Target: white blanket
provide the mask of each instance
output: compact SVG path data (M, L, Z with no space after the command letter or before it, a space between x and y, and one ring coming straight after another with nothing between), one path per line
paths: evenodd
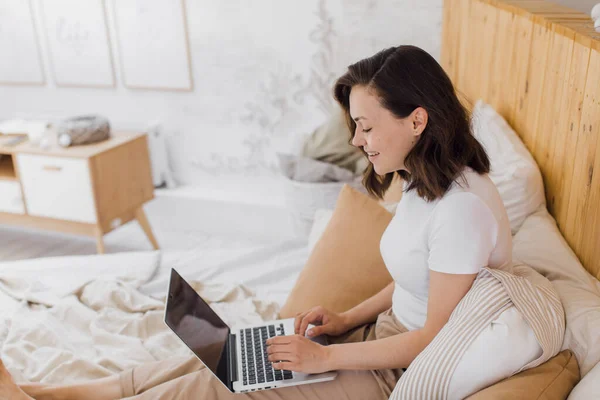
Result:
M254 323L275 318L279 308L276 303L261 300L246 286L219 280L218 263L197 264L203 259L189 253L134 252L99 256L85 256L50 258L0 263L0 357L18 382L69 383L107 376L143 363L164 359L174 355L192 354L163 323L164 297L167 273L173 265L229 324L233 321ZM248 259L247 255L238 259Z

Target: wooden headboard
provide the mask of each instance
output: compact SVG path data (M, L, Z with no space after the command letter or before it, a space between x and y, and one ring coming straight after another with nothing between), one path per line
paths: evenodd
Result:
M571 9L540 0L444 0L441 64L451 78L466 104L472 104L480 98L494 107L517 132L539 165L544 180L548 210L554 216L563 235L589 273L600 279L600 36L595 30L590 16Z

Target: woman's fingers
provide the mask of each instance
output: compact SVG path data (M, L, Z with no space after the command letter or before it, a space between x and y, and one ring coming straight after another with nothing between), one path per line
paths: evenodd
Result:
M309 336L311 337L315 337L321 335L321 334L330 333L330 325L326 324L324 325L316 326L312 328L309 332Z
M316 306L305 312L300 313L296 314L294 325L295 334L298 334L304 336L308 325L311 324L320 324L323 320L327 312L324 308L320 306Z
M321 316L320 316L318 311L310 311L302 320L298 334L302 336L304 336L308 325L317 321L320 320Z
M273 363L284 361L287 362L297 362L298 359L299 358L291 353L275 353L268 356L268 360Z
M285 344L283 345L271 345L267 347L267 352L268 354L281 353L291 353L291 350L289 344Z
M272 362L272 363L285 362L298 362L299 358L296 354L288 353L276 353L268 356L268 360Z
M294 324L295 334L299 334L300 326L303 319L305 315L307 315L310 311L309 309L309 311L298 313L295 318Z
M294 366L295 365L291 362L278 362L272 364L274 369L281 370L293 370Z

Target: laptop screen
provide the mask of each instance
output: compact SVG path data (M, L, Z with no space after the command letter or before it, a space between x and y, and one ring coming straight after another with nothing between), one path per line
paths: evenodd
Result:
M165 322L177 335L222 382L228 387L228 374L227 345L230 332L229 328L222 320L210 307L178 273L172 268L165 314Z

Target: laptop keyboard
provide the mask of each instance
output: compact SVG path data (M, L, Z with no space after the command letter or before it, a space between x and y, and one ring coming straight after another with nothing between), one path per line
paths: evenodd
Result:
M266 340L271 337L285 335L283 323L276 325L270 325L261 327L249 328L240 330L241 345L243 385L279 381L293 379L293 375L292 371L284 370L275 370L268 359Z

